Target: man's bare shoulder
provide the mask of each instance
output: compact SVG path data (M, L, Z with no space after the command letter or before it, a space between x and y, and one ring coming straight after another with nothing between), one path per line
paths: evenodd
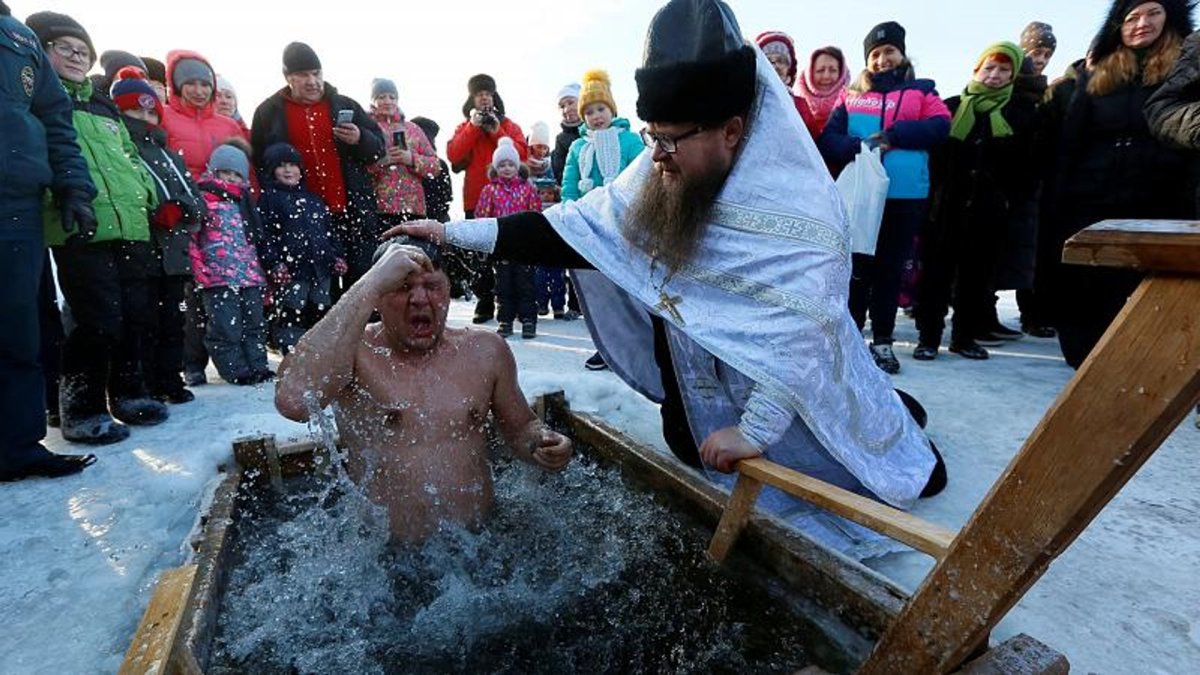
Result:
M446 346L457 352L459 357L480 362L495 364L498 357L512 358L512 353L506 341L493 331L468 328L446 328L443 337Z

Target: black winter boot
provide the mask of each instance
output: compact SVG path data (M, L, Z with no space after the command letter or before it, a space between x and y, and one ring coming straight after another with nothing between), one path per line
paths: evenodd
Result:
M169 410L165 404L147 396L134 398L121 398L113 399L110 403L110 411L114 418L125 424L137 426L152 426L160 424L168 419L170 415Z
M120 442L128 438L130 434L128 427L116 421L108 413L81 418L73 418L67 415L63 416L61 431L64 439L71 442L93 445L107 445Z

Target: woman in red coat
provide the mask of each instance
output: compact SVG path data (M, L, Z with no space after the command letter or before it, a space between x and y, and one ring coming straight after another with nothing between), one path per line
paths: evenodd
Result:
M177 50L167 53L167 78L171 93L169 104L165 109L162 124L167 133L168 147L182 153L186 165L193 178L198 180L203 174L209 157L217 146L234 137L249 141L242 127L233 119L217 114L214 99L217 78L213 69L207 59L195 52Z

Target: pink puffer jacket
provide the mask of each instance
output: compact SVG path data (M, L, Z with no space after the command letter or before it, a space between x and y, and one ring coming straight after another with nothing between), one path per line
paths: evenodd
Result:
M166 131L168 147L182 154L185 163L194 180L201 178L213 149L230 138L235 137L249 141L248 136L234 119L216 114L214 101L210 99L208 105L198 109L186 104L179 90L171 84L171 101L164 109L163 127ZM181 59L187 58L201 61L211 66L205 58L197 53L183 50L174 50L167 54L167 81L172 82L175 67Z

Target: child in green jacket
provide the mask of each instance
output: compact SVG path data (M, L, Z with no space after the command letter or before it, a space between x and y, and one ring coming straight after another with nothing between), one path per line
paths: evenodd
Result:
M98 227L89 240L68 239L58 207L48 193L43 208L46 242L53 250L60 285L74 323L62 346L60 406L62 436L68 441L98 445L119 442L129 436L127 425L153 425L167 420L167 407L150 397L137 358L153 302L147 271L140 262L153 257L148 215L157 207L156 188L113 102L95 90L85 74L96 59L91 40L82 26L69 16L39 11L25 21L39 39L74 106L73 123L80 149L98 193L92 204Z

